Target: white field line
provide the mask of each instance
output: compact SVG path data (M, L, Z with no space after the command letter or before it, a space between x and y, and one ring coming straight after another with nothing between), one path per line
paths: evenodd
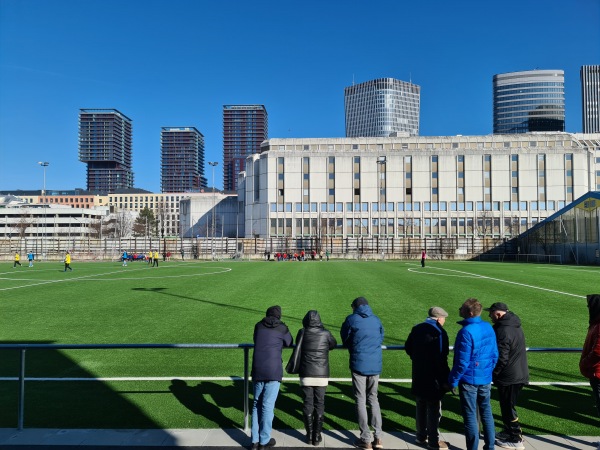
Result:
M171 381L175 379L186 381L242 381L244 377L231 376L233 377L182 377L173 376L169 377L95 377L73 378L65 377L57 378L29 377L25 378L25 381L32 382L76 382L91 381L95 382L110 381L126 381L130 382L145 381ZM561 386L589 386L589 382L552 382L530 382L529 385L546 386L550 385ZM380 378L379 383L411 383L412 379L403 379L395 378L387 379ZM352 378L329 378L329 382L341 382L352 383ZM300 379L296 377L284 377L282 381L289 382L296 382ZM18 377L0 377L0 381L18 381Z
M503 283L516 285L530 288L559 294L569 296L586 299L586 296L569 293L527 284L491 277L457 270L437 267L429 267L427 268L443 271L447 271L460 274L459 277L471 277L480 278ZM450 275L438 274L434 274L422 270L409 268L408 270L414 273L418 273L426 275L441 276L448 276Z
M159 276L137 277L126 277L107 279L96 279L94 278L115 274L123 274L123 269L116 271L106 272L87 275L78 277L54 280L45 280L26 285L9 287L5 288L0 288L0 291L5 291L17 289L33 287L47 284L80 281L110 281L112 282L122 280L139 280L156 279L175 278L190 277L203 276L229 272L232 268L218 267L211 267L211 269L219 269L219 271L205 273L201 273L182 275L169 275ZM0 277L0 279L4 279L14 281L33 281L35 280L16 279L9 277ZM147 271L149 268L137 268L135 269L125 269L128 271Z

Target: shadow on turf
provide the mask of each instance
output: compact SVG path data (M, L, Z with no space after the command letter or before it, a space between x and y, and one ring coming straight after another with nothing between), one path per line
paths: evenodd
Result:
M154 422L136 405L130 402L110 386L102 381L30 381L25 382L24 428L101 428L116 429L125 428L160 429L160 425ZM27 349L26 354L26 363L25 370L26 378L58 378L62 377L93 378L98 374L91 373L68 357L65 351L54 349ZM0 410L0 428L16 428L18 424L18 411L19 385L18 381L2 381L0 385L0 396L2 403ZM0 377L18 377L20 364L20 350L4 350L0 351ZM50 341L31 341L27 342L1 341L2 344L54 344ZM163 441L175 446L176 440L165 431Z
M177 379L173 379L169 388L171 392L182 405L194 414L201 416L213 422L217 426L221 428L237 428L241 425L235 422L223 412L231 407L241 411L242 402L240 400L240 392L243 392L242 382L233 382L229 385L224 385L212 382L203 382L191 387L183 380Z
M191 297L169 292L167 292L168 288L160 287L155 287L153 288L132 288L133 291L150 292L173 297L181 299L204 303L229 309L234 309L251 313L256 314L257 320L249 325L249 328L262 317L264 317L265 312L262 310L217 302L216 301ZM286 316L284 310L283 313L282 320L287 323L288 322L298 323L297 328L302 328L302 321L304 317L298 318L291 316ZM405 340L386 336L385 340L387 345L399 345L404 344ZM324 326L329 329L335 330L339 330L341 326L341 323L336 325L323 322ZM294 336L293 327L289 326L290 330Z

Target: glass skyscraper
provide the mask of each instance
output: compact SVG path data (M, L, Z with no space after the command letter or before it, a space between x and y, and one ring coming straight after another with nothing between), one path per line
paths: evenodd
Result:
M345 104L346 137L387 137L399 134L407 134L411 136L419 136L420 100L420 86L410 83L391 78L381 78L350 86L345 88L344 96Z
M494 75L493 80L493 134L499 134L524 133L538 131L565 131L565 123L564 70L534 70L528 71L507 73Z
M204 175L204 136L194 127L162 127L161 132L161 192L196 192L207 185Z
M268 117L266 109L263 105L223 105L223 186L225 191L237 191L237 176L240 172L245 170L246 157L255 153L260 153L261 143L268 139Z
M600 133L600 65L590 65L586 66L582 66L580 73L582 93L582 117L583 133Z
M132 120L115 109L80 109L79 118L79 160L87 164L87 190L102 193L111 193L118 189L126 189L133 188L134 175L132 169Z

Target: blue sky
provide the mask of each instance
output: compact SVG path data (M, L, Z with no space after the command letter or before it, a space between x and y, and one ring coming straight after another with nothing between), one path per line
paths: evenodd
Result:
M205 135L206 161L219 161L215 185L222 188L222 105L227 104L264 104L269 113L269 138L345 136L343 91L345 86L381 77L391 77L421 85L421 135L480 135L492 132L492 75L499 73L537 69L561 69L565 71L566 131L582 132L579 72L581 65L600 64L600 0L505 0L501 1L447 0L292 1L106 0L100 2L76 0L0 0L0 189L42 189L43 171L36 161L48 161L46 189L86 188L86 165L78 161L78 113L80 108L116 108L133 120L133 166L136 187L160 192L160 129L164 126L194 126ZM205 174L211 184L213 174L206 165Z

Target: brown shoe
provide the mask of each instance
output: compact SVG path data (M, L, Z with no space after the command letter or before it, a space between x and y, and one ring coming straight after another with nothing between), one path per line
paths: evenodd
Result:
M427 447L430 450L446 450L449 448L447 443L444 441L440 441L436 444L428 444Z
M371 449L373 448L371 443L370 442L366 442L360 439L356 439L353 443L354 447L361 449Z
M372 443L372 448L377 449L383 449L383 447L382 440L379 438L374 438L374 440Z

